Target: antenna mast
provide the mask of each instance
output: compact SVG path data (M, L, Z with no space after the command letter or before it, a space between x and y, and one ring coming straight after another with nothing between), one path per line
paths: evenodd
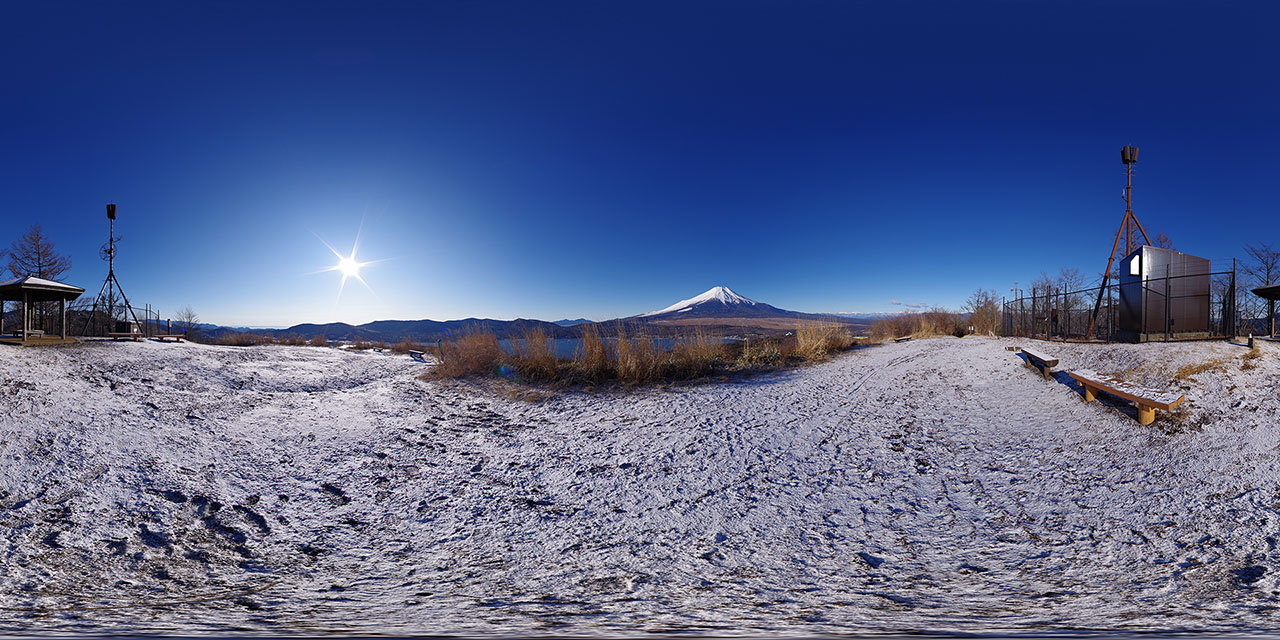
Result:
M115 292L119 292L120 298L124 301L123 309L138 327L142 327L137 318L114 272L115 242L120 239L114 236L114 221L116 217L116 206L113 202L105 205L109 222L109 239L100 252L102 257L108 261L109 268L107 276L89 314L86 318L85 323L86 330L91 319L95 318L99 306L104 307L108 318L108 322L115 322Z
M1147 245L1152 244L1145 231L1132 211L1132 168L1138 157L1139 147L1127 145L1121 151L1122 161L1126 167L1127 179L1124 197L1126 204L1126 211L1111 251L1091 320L1086 339L1092 337L1099 313L1103 295L1106 290L1115 255L1121 236L1125 238L1125 256L1129 255L1134 249L1134 239L1133 230L1135 226Z

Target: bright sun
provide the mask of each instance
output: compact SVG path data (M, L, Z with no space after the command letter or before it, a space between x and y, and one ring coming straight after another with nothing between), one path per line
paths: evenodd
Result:
M331 251L338 260L337 264L321 270L315 273L335 271L340 273L342 277L339 286L339 295L340 297L348 280L353 278L357 280L367 288L369 287L362 277L360 272L362 268L382 260L364 261L358 261L356 257L359 241L358 237L349 255L344 255L320 238L321 242Z
M355 261L353 257L343 257L339 256L339 261L335 268L343 274L344 278L354 277L358 277L360 268L362 264Z

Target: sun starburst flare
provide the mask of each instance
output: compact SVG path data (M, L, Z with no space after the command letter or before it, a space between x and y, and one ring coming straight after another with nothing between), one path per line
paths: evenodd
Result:
M356 279L372 293L372 289L360 274L362 268L382 261L381 260L359 261L356 256L358 250L359 236L356 240L349 255L344 255L322 238L317 235L320 240L334 255L338 259L337 263L327 268L322 269L313 273L319 273L336 271L342 274L338 295L340 297L348 280L352 278Z

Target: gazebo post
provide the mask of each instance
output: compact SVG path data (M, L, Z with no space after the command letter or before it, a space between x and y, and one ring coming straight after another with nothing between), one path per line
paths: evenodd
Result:
M29 292L25 291L23 293L23 342L28 342L30 332L29 301Z
M60 298L61 329L61 338L65 341L67 337L66 306L66 298Z

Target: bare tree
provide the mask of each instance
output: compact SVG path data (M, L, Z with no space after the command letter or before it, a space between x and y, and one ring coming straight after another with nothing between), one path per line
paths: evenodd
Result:
M981 334L994 333L1001 326L1001 312L999 299L995 291L990 291L978 289L967 299L964 309L970 316L969 323L973 328L975 334Z
M1063 333L1069 333L1073 328L1072 319L1075 312L1086 307L1089 302L1086 295L1080 292L1084 285L1084 280L1078 268L1069 268L1065 267L1060 270L1057 282L1061 295L1060 299L1062 304L1060 323ZM1081 320L1075 324L1081 324ZM1083 331L1084 327L1078 327Z
M199 330L200 319L196 312L188 305L179 310L176 318L179 328L190 338L194 336Z
M72 266L69 257L57 253L53 245L43 233L40 224L35 223L14 243L8 253L8 268L14 277L20 278L28 276L51 280L55 280ZM49 315L50 303L38 303L32 307L39 312L39 326L48 330L46 320Z
M1274 251L1269 244L1260 242L1256 245L1245 245L1246 255L1254 261L1244 267L1245 272L1253 278L1257 286L1263 286L1277 283L1280 279L1280 252ZM1267 300L1267 316L1269 324L1269 335L1275 335L1275 300Z
M1176 250L1170 238L1162 231L1158 232L1153 241L1154 246L1161 248L1172 250Z

